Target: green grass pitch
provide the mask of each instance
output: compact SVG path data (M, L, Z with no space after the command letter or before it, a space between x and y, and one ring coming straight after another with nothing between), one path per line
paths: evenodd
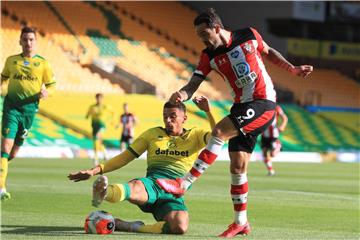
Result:
M10 165L7 190L12 193L12 199L1 204L1 239L161 239L213 239L226 228L233 218L232 206L229 194L230 177L228 171L228 162L217 161L186 195L186 201L190 214L190 226L187 234L183 236L122 233L118 232L112 235L100 236L84 234L83 227L84 219L94 208L90 206L92 180L79 183L69 182L66 177L69 172L90 167L92 161L81 159L14 159ZM248 237L239 236L238 239L359 239L360 218L359 213L359 164L334 163L314 164L292 163L275 163L278 176L267 178L265 168L261 162L250 163L249 180L248 217L252 227L252 232ZM155 222L151 215L143 213L134 205L125 202L117 204L104 203L100 208L127 220L141 219L147 223ZM142 160L136 160L124 168L108 175L111 183L122 182L144 175L147 163Z

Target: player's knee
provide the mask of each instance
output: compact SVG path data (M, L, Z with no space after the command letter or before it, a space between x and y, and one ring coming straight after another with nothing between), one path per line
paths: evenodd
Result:
M188 228L188 224L183 222L178 222L176 223L170 224L170 230L172 234L184 234L186 233Z
M129 182L130 190L131 188L131 193L137 195L142 193L144 188L143 183L139 180L133 180Z
M224 132L221 128L217 127L215 127L212 131L212 136L215 137L222 139L224 134Z

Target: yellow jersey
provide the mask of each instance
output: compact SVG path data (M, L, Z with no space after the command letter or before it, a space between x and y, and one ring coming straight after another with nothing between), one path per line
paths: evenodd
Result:
M147 151L147 159L148 171L152 169L166 169L179 175L183 175L190 170L194 162L197 158L199 151L207 145L207 137L211 132L202 129L194 128L188 130L184 129L184 133L180 136L169 136L164 128L160 127L156 127L147 130L143 133L129 146L128 150L138 157Z
M2 81L9 81L8 84L7 98L9 98L13 103L17 104L30 103L35 102L39 100L39 95L43 84L47 87L51 85L56 83L53 72L51 68L49 63L42 56L36 55L31 58L25 57L21 54L17 54L19 55L14 55L7 58L5 65L1 74Z
M107 105L103 104L100 105L94 104L90 106L87 113L87 117L91 117L92 122L98 123L102 123L104 124L108 119L113 117L113 111L111 107Z

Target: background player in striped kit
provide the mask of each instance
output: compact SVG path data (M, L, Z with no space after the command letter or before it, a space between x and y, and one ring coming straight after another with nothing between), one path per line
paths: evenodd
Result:
M129 111L127 102L123 104L123 109L124 113L120 116L120 123L122 126L122 130L120 142L120 149L122 153L131 143L132 143L134 135L134 130L135 126L137 123L137 119L134 114Z
M194 21L195 30L197 35L206 47L202 52L198 66L187 85L171 95L170 102L187 101L199 87L211 70L218 72L224 79L229 88L234 101L230 114L219 122L212 131L212 137L206 147L200 154L193 167L185 177L176 180L158 179L157 181L165 190L174 194L183 194L196 179L215 161L225 142L229 139L229 148L231 180L231 194L235 215L233 223L219 237L232 237L238 234L247 234L251 231L247 218L247 202L248 190L247 167L256 142L256 138L271 124L275 115L276 95L271 79L261 58L265 57L271 62L293 75L305 77L313 71L313 67L308 65L295 66L290 63L277 51L266 44L259 33L254 29L250 27L233 31L226 30L214 9L210 9L198 15Z
M261 147L263 152L264 162L266 166L268 171L268 175L271 176L275 175L275 171L272 162L272 158L274 157L280 152L281 148L281 143L279 139L280 132L282 132L285 130L288 120L287 116L279 105L277 105L276 108L276 114L274 119L270 126L262 133L261 138ZM279 121L279 117L281 123L278 128Z

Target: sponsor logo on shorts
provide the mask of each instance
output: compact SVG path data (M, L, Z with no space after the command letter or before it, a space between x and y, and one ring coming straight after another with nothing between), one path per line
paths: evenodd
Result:
M6 128L5 127L4 132L6 135L9 134L10 130L10 128Z

